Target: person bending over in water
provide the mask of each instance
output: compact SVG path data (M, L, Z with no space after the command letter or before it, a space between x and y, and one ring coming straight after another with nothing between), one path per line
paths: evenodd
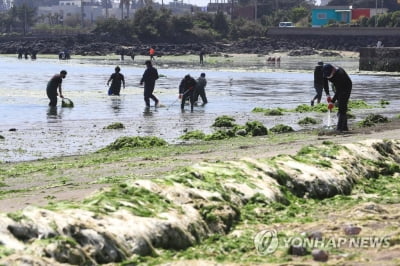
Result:
M50 101L49 106L53 107L57 106L57 96L61 97L59 98L64 98L63 94L62 93L62 88L61 83L62 85L62 81L66 76L68 71L62 70L59 74L55 74L49 81L47 84L47 88L46 89L47 95ZM57 94L57 90L58 88L58 92Z

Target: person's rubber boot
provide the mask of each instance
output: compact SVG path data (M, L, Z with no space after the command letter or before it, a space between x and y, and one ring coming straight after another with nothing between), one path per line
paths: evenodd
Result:
M313 106L314 106L314 101L312 99L310 105Z
M337 128L336 128L338 132L348 131L347 120L347 116L348 115L344 114L339 113L338 115L338 119Z

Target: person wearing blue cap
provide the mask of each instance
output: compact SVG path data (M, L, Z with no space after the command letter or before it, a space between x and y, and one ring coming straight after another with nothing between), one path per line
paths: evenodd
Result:
M311 106L314 106L314 103L316 99L318 104L319 103L321 102L322 94L323 90L324 90L327 97L330 97L329 90L328 80L327 79L323 77L323 62L318 62L318 63L314 70L314 86L316 93L314 97L311 101Z
M352 82L350 78L344 69L340 67L334 66L330 64L324 64L323 69L323 74L324 78L328 79L328 81L332 83L336 90L334 95L332 99L328 98L328 108L333 108L333 104L338 100L338 121L336 130L341 132L348 131L347 119L347 115L348 103L350 96L352 88Z

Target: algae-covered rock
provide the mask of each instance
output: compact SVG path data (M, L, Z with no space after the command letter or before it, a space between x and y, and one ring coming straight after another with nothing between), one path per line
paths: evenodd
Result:
M106 129L124 129L125 127L123 123L119 122L114 122L116 123L113 123L103 128Z
M234 130L217 130L217 131L209 135L206 135L204 139L207 141L214 140L221 140L235 137L236 135Z
M275 109L269 109L265 110L264 115L269 116L279 116L283 115L283 110L279 108Z
M298 124L303 125L313 124L317 124L317 120L313 118L309 117L306 117L298 121Z
M359 122L359 125L362 127L369 127L373 126L378 123L386 123L389 121L388 118L383 116L379 114L371 114L366 117L366 118Z
M305 112L310 112L314 109L312 107L306 104L302 104L298 106L293 110L296 112L304 113Z
M121 137L109 145L99 151L112 151L124 149L141 148L145 148L159 146L163 146L168 145L166 141L157 137L141 137L137 136L133 137L129 137L125 136L126 137Z
M379 101L380 106L384 108L387 107L385 106L390 104L390 102L389 101L382 99Z
M278 125L273 126L275 127L270 128L270 131L276 133L282 133L293 132L294 130L293 128L287 125L282 124L278 124Z
M374 107L374 106L367 104L365 101L361 100L349 100L348 107L350 109L369 109Z
M234 118L226 115L222 115L224 116L217 117L215 120L215 121L212 126L215 127L232 127L236 126Z
M257 107L253 108L251 112L253 112L258 113L265 112L266 109L261 107Z
M253 136L261 136L269 134L267 129L261 122L257 121L252 121L250 122L246 122L245 128L247 133Z
M180 139L187 140L195 139L196 140L201 140L205 138L205 133L199 130L193 130L195 131L191 131L187 132L183 135L179 137Z

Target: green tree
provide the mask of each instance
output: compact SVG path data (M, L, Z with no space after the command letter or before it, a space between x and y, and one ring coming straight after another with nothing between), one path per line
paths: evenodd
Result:
M199 13L195 13L193 17L193 24L199 28L205 29L209 29L213 27L214 21L214 17L212 14L203 12L197 12Z
M391 16L391 26L394 27L400 27L400 11L396 11L392 13Z
M4 12L0 13L0 31L3 32L10 33L12 30L13 25L15 22L15 20L11 14L10 13L12 12Z
M233 21L231 27L230 35L231 39L238 39L252 37L257 37L264 36L265 32L265 31L261 24L257 23L253 21L246 20L242 18L240 18Z
M154 19L154 25L157 30L159 33L159 38L162 40L171 40L173 37L174 32L172 24L172 13L170 9L162 8L157 12L157 16Z
M226 18L226 17L222 11L217 11L216 15L215 15L213 28L223 37L225 37L228 35L229 31L229 24Z
M120 20L113 18L107 18L105 19L97 20L96 22L96 26L93 32L97 34L100 34L107 33L111 40L112 39L122 39L120 38L128 39L133 38L134 34L135 36L134 28L131 21L127 20Z
M305 17L310 16L310 10L304 7L297 7L292 9L291 8L290 15L291 21L293 21L295 23L299 21Z
M149 41L156 41L160 38L160 34L158 30L155 18L159 17L158 16L158 12L151 6L147 6L136 11L133 21L135 31L139 39Z
M10 9L9 13L12 17L12 21L14 22L21 28L24 35L27 33L29 27L33 25L35 21L36 10L37 9L32 7L28 4L24 3L23 4L19 6L15 5Z

